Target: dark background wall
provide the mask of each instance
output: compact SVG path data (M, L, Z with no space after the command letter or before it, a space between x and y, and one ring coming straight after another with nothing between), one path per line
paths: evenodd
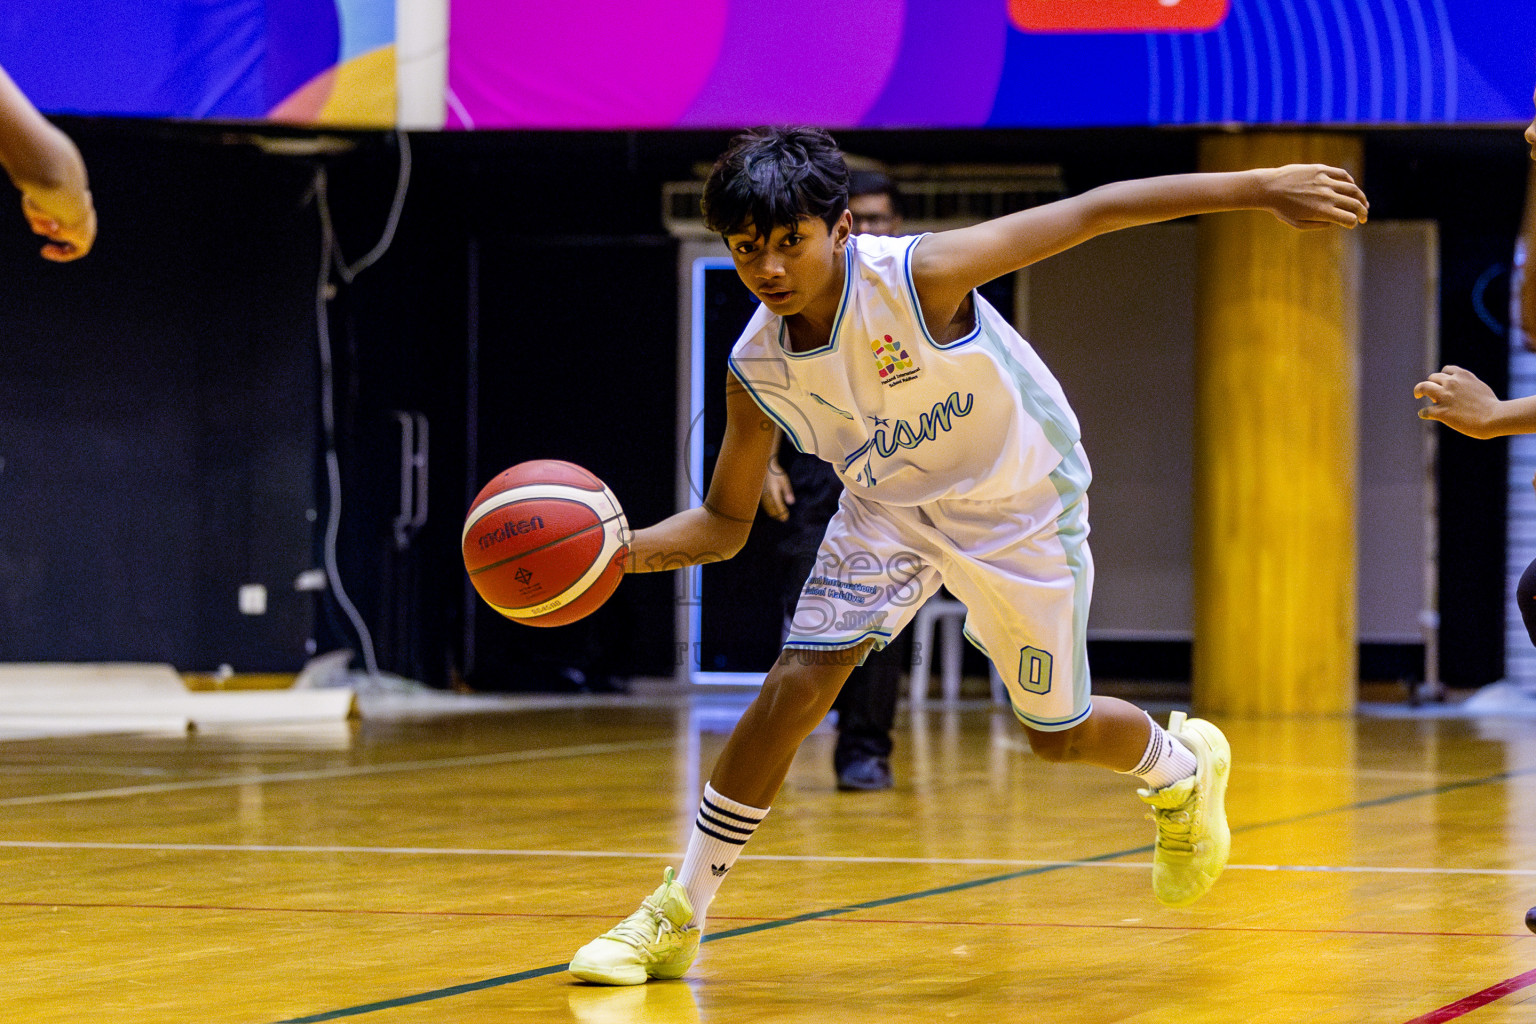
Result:
M320 564L327 507L315 329L321 230L311 192L316 159L266 155L217 125L63 118L89 162L103 230L96 251L77 265L44 264L17 215L0 226L0 660L165 660L183 669L296 670L310 651L359 644L333 596L294 591L297 572ZM728 138L715 133L488 133L411 136L412 182L392 248L351 284L338 281L330 312L343 501L337 563L386 669L444 686L459 677L480 688L567 684L573 668L589 679L673 672L672 581L667 574L629 578L606 608L576 626L546 631L512 625L468 598L457 547L463 511L481 482L518 460L552 456L585 464L612 485L638 526L672 511L677 319L675 243L661 230L660 183L689 178ZM1435 218L1442 229L1442 354L1503 388L1507 277L1527 166L1518 130L1372 132L1367 136L1365 181L1376 218ZM1448 682L1471 686L1502 674L1503 443L1467 441L1446 432L1442 445L1443 667ZM1181 132L842 132L845 149L894 162L1059 163L1071 193L1120 178L1194 169L1196 134ZM357 133L350 152L326 158L328 191L344 256L355 261L380 237L401 156L393 134ZM430 517L407 549L396 548L393 527L400 487L397 411L421 412L431 425ZM243 582L265 583L272 598L266 616L239 615L234 594Z
M268 166L258 174L243 155L225 148L145 137L128 126L83 126L81 142L98 170L96 189L105 223L100 247L85 263L59 267L40 260L7 190L0 238L0 459L0 660L166 660L185 667L288 665L302 659L313 602L281 588L308 564L313 490L315 370L311 303L315 265L314 247L295 248L313 216L300 202L305 176L291 167ZM273 586L274 601L264 617L241 616L236 607L236 587L256 580Z

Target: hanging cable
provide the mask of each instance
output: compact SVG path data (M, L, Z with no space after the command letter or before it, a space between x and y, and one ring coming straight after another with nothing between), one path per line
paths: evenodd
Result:
M316 289L316 311L320 374L320 389L324 454L328 484L327 522L323 542L323 563L330 590L358 636L367 673L372 678L379 674L370 630L344 588L340 575L336 554L341 514L341 487L339 462L336 446L334 399L334 371L329 333L329 290L334 238L330 225L326 198L328 173L322 164L315 172L313 188L321 214L322 225L319 270Z
M316 313L319 355L322 424L329 503L323 545L324 568L330 590L358 636L367 675L376 678L379 674L375 648L368 626L345 590L339 571L337 553L342 497L339 459L336 445L335 384L329 321L330 276L333 265L338 276L348 284L380 258L392 244L408 190L411 168L411 159L408 135L402 130L396 130L400 159L394 198L378 243L354 265L346 265L334 228L329 204L327 171L324 163L316 168L313 186L321 224L321 245L316 293Z
M412 165L412 157L408 133L397 129L396 134L399 160L395 193L380 239L371 250L355 264L349 266L345 261L331 219L327 195L323 192L318 194L323 231L331 238L331 259L339 276L346 283L351 284L357 275L375 263L391 246L399 221L409 187Z

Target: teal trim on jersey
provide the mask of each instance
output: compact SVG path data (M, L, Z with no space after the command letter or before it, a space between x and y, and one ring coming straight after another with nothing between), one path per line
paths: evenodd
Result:
M805 352L796 353L785 342L786 325L784 319L780 317L779 347L788 358L795 359L815 358L837 351L839 331L851 298L853 269L852 260L852 246L844 246L844 283L837 313L833 323L827 344Z
M854 415L829 402L814 392L807 392L810 398L836 413L844 419L852 421L856 419Z
M783 419L768 406L738 369L733 353L728 359L728 365L732 373L748 392L755 402L779 427L801 453L809 454L796 433Z
M1074 428L1070 414L1055 401L994 333L987 332L980 338L980 345L997 359L1010 376L1019 395L1024 413L1040 425L1048 442L1064 459L1071 455L1081 437Z
M854 462L867 453L874 443L872 439L867 441L852 453L846 457L842 467L842 471L846 472Z
M923 233L908 248L904 255L902 265L905 289L924 339L935 348L942 350L952 349L975 340L981 333L982 318L978 309L975 313L976 327L965 336L951 343L943 344L933 338L927 327L921 304L911 272L911 257L918 243L930 233ZM983 301L973 288L970 294L973 301L973 311L977 302Z

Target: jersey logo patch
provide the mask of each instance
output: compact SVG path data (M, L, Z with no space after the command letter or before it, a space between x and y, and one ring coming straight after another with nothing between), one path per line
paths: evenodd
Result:
M871 347L876 360L881 382L887 386L891 387L912 379L919 375L921 371L902 344L894 342L890 335L886 335L881 339L871 340Z

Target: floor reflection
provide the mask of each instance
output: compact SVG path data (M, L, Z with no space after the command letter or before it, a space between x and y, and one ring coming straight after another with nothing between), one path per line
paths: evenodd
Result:
M582 1024L693 1024L701 1020L698 1004L691 987L686 981L653 981L643 985L617 987L574 984L567 989L567 1000L574 1019Z

